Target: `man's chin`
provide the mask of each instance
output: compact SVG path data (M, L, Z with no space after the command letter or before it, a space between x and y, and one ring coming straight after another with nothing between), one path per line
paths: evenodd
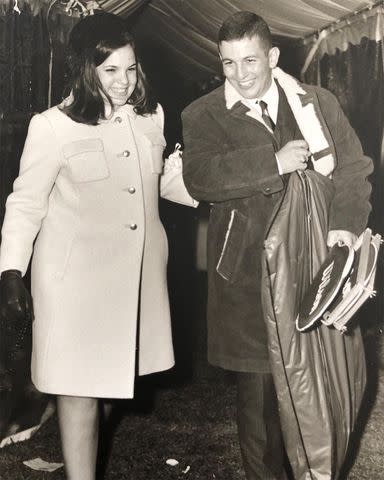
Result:
M239 94L243 97L247 99L250 99L257 98L257 94L258 94L257 90L254 85L252 85L248 87L241 87L239 84L236 89Z
M246 99L253 99L258 97L257 93L253 90L248 89L244 90L239 90L240 95Z

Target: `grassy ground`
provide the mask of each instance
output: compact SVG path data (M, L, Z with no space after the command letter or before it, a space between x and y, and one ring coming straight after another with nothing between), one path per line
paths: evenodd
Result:
M222 377L220 381L211 381L205 380L182 383L171 388L166 385L154 387L144 382L138 388L136 400L131 402L119 402L116 413L111 456L105 479L155 480L185 478L200 480L217 479L243 479L234 423L234 388L230 379ZM40 457L47 461L60 462L61 457L57 427L57 420L54 416L30 441L17 444L7 447L1 452L0 463L0 476L1 480L42 479L64 479L63 469L51 473L34 472L22 464L23 460ZM178 459L179 465L172 467L165 464L168 458ZM189 467L188 473L182 473Z
M204 301L194 302L186 289L180 287L179 291L172 289L180 298L172 317L185 319L173 325L178 369L167 374L144 377L137 386L134 401L118 402L110 437L114 441L108 442L109 437L105 435L106 444L111 446L110 459L104 479L109 480L245 480L242 468L235 422L235 388L232 377L222 371L208 367L205 358L205 340ZM366 337L366 350L368 355L369 387L358 428L360 432L358 436L359 443L349 457L349 462L352 468L343 480L384 480L384 370L379 370L377 363L378 333ZM0 451L0 480L61 480L65 479L63 469L50 473L34 471L23 465L23 461L38 457L51 462L62 462L57 426L57 419L54 415L31 440L6 447ZM206 287L203 277L198 283L202 300ZM178 460L179 464L173 468L165 463L170 457Z
M168 480L184 478L192 480L244 480L234 420L234 386L230 377L220 374L203 379L185 382L170 386L168 380L152 389L154 383L143 382L138 388L136 401L120 402L115 421L111 457L105 477L106 480ZM6 447L0 454L0 479L5 480L64 479L64 473L62 469L50 474L31 470L22 464L24 460L40 457L48 461L61 462L56 418L52 417L44 427L29 441ZM360 447L348 480L384 480L384 373L380 373L378 393L373 401L369 419L361 439ZM165 463L170 457L179 461L179 465L172 467Z

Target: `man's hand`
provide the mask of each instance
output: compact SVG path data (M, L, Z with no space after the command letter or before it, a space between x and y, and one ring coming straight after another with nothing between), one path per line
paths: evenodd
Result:
M353 245L356 241L358 237L354 234L351 232L343 230L332 230L328 232L327 241L327 246L330 248L334 245L339 242L350 247L354 246Z
M275 154L277 158L280 168L281 173L284 174L290 173L299 170L305 170L307 167L307 162L310 155L307 142L304 140L293 140L288 142Z

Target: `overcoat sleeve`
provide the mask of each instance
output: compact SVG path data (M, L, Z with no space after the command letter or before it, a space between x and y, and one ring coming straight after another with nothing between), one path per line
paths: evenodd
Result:
M259 192L266 194L271 194L282 190L284 185L282 179L279 174L272 142L251 142L247 145L239 145L229 149L227 139L227 132L221 118L217 119L204 105L197 107L193 104L182 113L184 146L183 161L183 172L185 185L193 198L203 201L216 202L249 197ZM240 123L238 128L243 128L244 124Z
M349 122L337 100L330 92L322 89L319 94L319 102L334 142L337 159L337 165L332 177L335 189L335 193L330 207L329 222L329 230L346 230L358 235L365 229L371 207L369 200L371 191L371 185L367 177L373 172L373 163L371 159L364 155L361 144L355 132Z
M9 195L6 205L6 212L2 229L2 241L0 251L0 271L11 269L18 269L25 275L32 252L34 240L41 227L41 223L47 212L49 196L61 166L61 154L54 132L48 119L42 113L33 117L30 123L23 153L21 157L19 175L13 184L13 192Z
M173 154L169 155L175 160L169 162L170 158L166 159L163 171L160 177L160 196L163 198L173 202L188 206L197 207L199 203L193 199L189 194L184 183L182 173L181 151L179 156L176 149ZM158 104L157 109L156 121L162 132L164 129L164 113L160 104Z

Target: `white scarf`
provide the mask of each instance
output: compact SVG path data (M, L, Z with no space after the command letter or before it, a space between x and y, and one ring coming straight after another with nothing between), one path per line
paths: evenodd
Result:
M303 106L301 100L300 95L307 94L299 82L292 76L286 73L277 66L272 72L273 76L279 83L286 95L289 104L302 134L309 146L309 150L313 156L320 153L313 161L314 170L325 176L330 177L335 168L337 163L334 154L329 152L333 150L333 145L330 145L324 132L327 127L324 121L321 121L314 107L313 103L308 103ZM324 155L320 154L324 151Z

